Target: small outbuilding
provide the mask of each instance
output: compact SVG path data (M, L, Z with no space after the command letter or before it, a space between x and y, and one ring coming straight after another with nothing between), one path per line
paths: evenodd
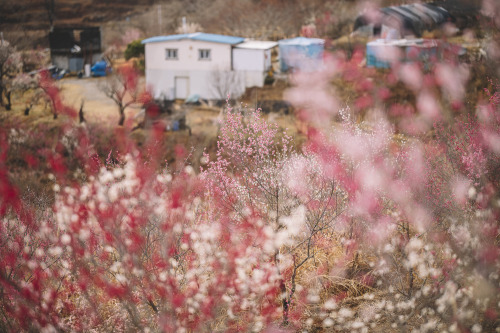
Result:
M408 62L418 61L428 68L430 66L438 60L442 58L444 54L456 54L460 56L464 55L466 51L463 47L440 40L432 39L407 39L389 40L379 39L367 43L366 54L366 63L367 67L385 68L390 68L393 61Z
M101 59L102 55L101 44L101 33L99 27L73 27L71 28L55 28L49 35L49 41L52 63L59 68L72 72L82 71L85 64L92 64Z
M233 67L235 71L245 72L245 87L251 87L256 86L261 88L264 84L265 78L267 74L272 68L272 50L278 46L278 42L249 40L234 46L233 51Z
M399 6L392 6L378 9L374 12L360 14L355 21L353 30L367 34L371 36L378 36L384 38L390 37L392 39L404 38L408 36L421 37L424 31L431 31L439 27L443 24L454 20L447 10L439 6L423 3L410 4ZM389 32L393 36L386 36Z
M303 71L310 71L319 69L323 63L324 41L325 40L316 38L296 37L298 38L285 39L278 42L279 46L280 62L280 68L282 72L286 72L292 69L297 69Z

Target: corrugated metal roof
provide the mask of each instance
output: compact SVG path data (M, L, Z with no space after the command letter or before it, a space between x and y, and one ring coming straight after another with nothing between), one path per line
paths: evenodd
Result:
M227 44L235 45L243 42L245 38L239 37L214 34L197 32L197 33L186 34L182 34L163 36L157 36L146 39L142 41L142 44L170 41L176 41L186 39L188 39L209 42Z
M378 15L372 15L360 14L356 19L354 25L354 30L370 24L377 26L385 25L391 27L400 31L402 35L413 34L417 36L421 36L425 30L432 30L449 21L453 21L453 18L448 11L441 7L425 3L421 4L418 3L399 6L393 6L381 8L377 11Z
M299 37L295 37L297 38L286 39L278 41L279 45L297 45L304 46L316 44L324 44L324 40L323 39L313 38Z
M272 48L277 46L278 44L277 42L267 41L266 41L249 40L237 45L236 44L236 48L250 49L260 49L264 50Z
M181 40L184 39L188 38L189 34L180 34L176 35L162 36L157 36L145 39L142 42L142 44L158 42L171 41Z

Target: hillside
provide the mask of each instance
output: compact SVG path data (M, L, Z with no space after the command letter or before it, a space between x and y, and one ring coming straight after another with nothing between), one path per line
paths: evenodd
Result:
M7 1L0 2L0 31L4 32L4 37L14 43L19 48L29 48L38 46L47 47L48 43L46 37L51 25L58 27L91 26L101 26L106 33L121 35L129 29L137 29L144 38L157 34L174 33L183 16L200 30L215 33L229 34L268 39L276 39L299 34L302 25L312 23L327 12L340 14L335 25L340 25L344 28L334 33L350 32L350 24L344 24L346 20L352 20L355 15L356 8L349 1L265 0L260 1L248 0L217 0L213 1L195 0L185 1L175 0L165 1L143 0L137 1L127 0L123 1L115 0L104 1L90 0L20 0L15 2ZM107 43L107 38L103 36L103 42Z
M129 30L134 30L138 33L136 38L149 37L154 35L174 33L179 26L182 17L186 17L193 29L213 33L228 34L254 38L275 40L299 35L302 27L311 23L316 24L321 37L336 39L351 32L353 20L362 8L347 0L332 0L328 1L312 0L215 0L211 1L201 0L191 0L187 1L177 0L160 1L156 0L109 0L105 1L89 0L20 0L0 2L0 31L4 32L4 37L21 49L48 46L47 35L51 25L58 27L93 26L100 26L102 30L104 48L114 44ZM479 1L475 0L441 0L436 3L449 10L456 19L458 28L470 27L475 24ZM405 2L400 0L386 0L380 2L381 7Z
M0 31L4 32L4 37L14 43L18 48L25 49L36 47L48 47L48 35L52 20L52 25L60 27L83 26L99 26L106 22L122 20L129 16L145 11L154 0L109 0L105 1L89 0L21 0L17 1L0 1Z
M111 20L115 20L120 19L137 12L144 10L147 6L152 4L154 0L109 0L105 1L89 0L21 0L19 1L6 1L0 2L0 29L5 30L11 30L14 28L21 28L24 30L48 30L50 27L50 22L49 15L52 15L54 24L59 26L76 25L94 25Z

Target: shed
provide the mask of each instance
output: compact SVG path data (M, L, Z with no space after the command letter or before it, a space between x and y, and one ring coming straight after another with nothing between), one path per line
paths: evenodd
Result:
M233 67L234 71L240 72L244 73L245 87L263 87L267 73L272 69L272 49L278 46L278 42L250 40L236 45L233 48Z
M392 60L387 57L396 55L399 57L398 61L421 61L425 64L430 62L434 58L439 57L439 50L441 46L439 41L431 39L414 39L408 40L404 39L394 40L389 40L379 39L368 43L367 42L366 51L367 62L366 60L367 67L385 68L389 68Z
M52 63L58 67L73 72L83 70L84 64L92 64L101 59L101 33L99 27L73 27L71 28L55 28L49 35L49 41Z
M297 37L296 38L281 40L278 42L280 55L280 68L283 73L291 69L298 69L304 71L309 71L318 69L322 64L324 45L324 40L316 38Z
M355 21L353 31L369 31L370 35L381 36L384 27L388 27L397 30L400 36L412 36L421 37L424 31L430 31L440 27L444 23L455 20L447 10L439 6L423 3L404 5L381 8L376 12L369 15L363 13L358 16Z
M278 46L278 42L249 40L235 46L233 50L233 66L235 70L265 71L270 69L272 64L271 60L271 51L274 47Z

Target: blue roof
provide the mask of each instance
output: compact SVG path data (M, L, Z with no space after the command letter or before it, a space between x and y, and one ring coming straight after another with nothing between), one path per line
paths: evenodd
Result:
M226 44L230 44L232 45L242 43L245 39L241 37L221 35L216 34L204 33L197 32L197 33L186 34L182 34L163 36L157 36L146 39L142 41L142 44L170 41L176 41L186 39Z

